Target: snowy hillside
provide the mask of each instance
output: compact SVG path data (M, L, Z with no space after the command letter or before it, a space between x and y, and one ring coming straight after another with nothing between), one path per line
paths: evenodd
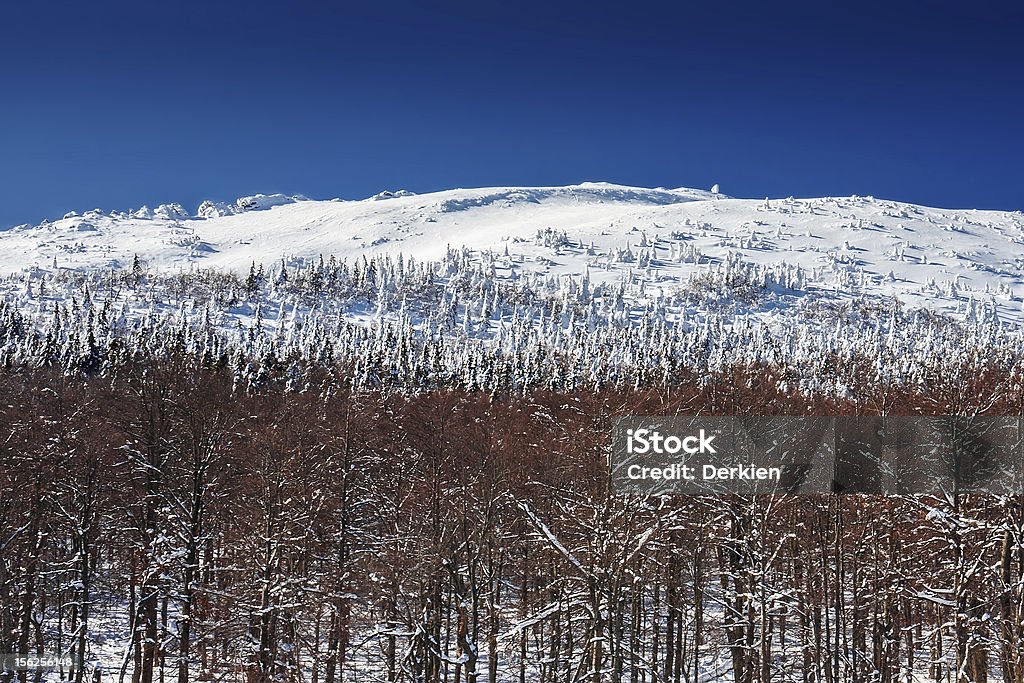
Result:
M0 272L40 276L55 269L128 268L136 255L146 264L166 272L188 272L197 268L228 269L244 275L252 263L300 266L322 256L344 261L383 254L412 256L421 261L440 259L449 247L496 254L499 277L527 273L561 276L589 274L594 282L613 282L631 274L667 291L730 259L765 266L799 266L802 290L833 295L894 295L912 307L927 307L943 313L966 312L972 300L995 310L1003 321L1019 323L1024 292L1024 217L1021 213L936 209L865 197L755 200L736 199L695 190L655 190L596 183L558 188L491 188L430 193L386 192L362 201L314 201L278 195L246 197L230 205L206 202L191 216L179 204L112 214L96 211L0 232Z
M275 372L299 383L309 366L341 366L356 385L449 386L517 391L540 385L565 392L581 386L672 384L689 375L740 367L773 367L787 374L782 387L844 396L869 373L874 381L916 386L988 365L1008 373L1024 368L1021 346L1024 287L1024 214L935 209L867 198L742 200L696 190L647 189L590 183L562 188L494 188L433 193L384 192L362 201L315 201L294 197L257 195L229 204L204 202L194 217L176 204L109 215L96 211L0 233L0 363L63 367L66 373L101 372L128 358L181 351L233 370L237 381L258 384Z

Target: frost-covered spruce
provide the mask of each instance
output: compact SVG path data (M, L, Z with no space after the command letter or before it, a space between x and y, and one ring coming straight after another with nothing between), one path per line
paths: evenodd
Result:
M989 366L1011 371L1020 366L1019 331L1000 324L992 303L970 300L959 318L908 308L893 298L845 297L803 290L807 274L790 264L760 265L732 256L702 269L686 281L657 287L631 271L614 281L591 282L589 275L557 278L528 272L512 280L496 270L493 254L450 249L440 262L422 262L406 255L380 255L351 262L327 256L302 265L252 263L249 277L212 269L174 275L139 266L124 270L60 271L46 277L12 276L4 282L0 308L0 360L6 365L61 366L68 374L105 372L127 358L164 355L173 350L236 368L240 385L258 382L272 365L297 378L313 366L341 364L352 368L356 386L455 386L484 390L523 391L537 386L566 391L581 387L659 385L737 365L771 367L787 373L788 382L808 392L841 395L869 374L871 381L919 385L949 368Z

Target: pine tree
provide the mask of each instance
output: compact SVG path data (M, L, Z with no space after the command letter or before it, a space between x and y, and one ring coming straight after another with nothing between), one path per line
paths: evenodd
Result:
M247 275L245 286L247 295L251 300L258 293L260 285L260 278L256 270L255 260L251 264L248 276Z

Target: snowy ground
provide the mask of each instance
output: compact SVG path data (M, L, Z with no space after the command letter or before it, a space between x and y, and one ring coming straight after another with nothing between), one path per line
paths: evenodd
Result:
M589 272L594 283L632 277L667 292L693 275L732 258L749 263L800 268L807 290L834 296L856 292L867 296L894 295L909 305L947 313L965 312L973 303L989 305L1005 323L1020 324L1024 283L1024 213L938 209L864 197L745 200L689 189L645 189L589 182L568 187L459 189L422 195L386 193L361 201L316 201L280 196L249 196L230 205L206 203L192 216L176 204L126 213L93 211L0 232L0 274L29 273L34 278L57 269L128 268L137 254L144 263L169 272L186 272L198 268L228 269L244 274L252 263L303 263L322 255L348 261L383 253L434 261L450 247L508 255L502 277L528 272L559 276Z

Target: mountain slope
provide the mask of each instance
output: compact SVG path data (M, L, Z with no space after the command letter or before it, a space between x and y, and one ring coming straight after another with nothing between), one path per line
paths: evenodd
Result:
M245 274L251 263L300 265L324 255L347 261L384 253L426 260L439 259L449 247L507 255L505 274L589 275L596 281L614 281L632 274L667 290L728 259L769 266L799 266L808 292L897 297L908 304L947 313L965 312L971 299L991 306L1005 322L1019 323L1024 292L1024 214L1007 212L937 209L860 197L805 199L743 200L695 190L654 190L596 183L557 188L489 188L420 194L384 193L363 201L318 201L260 194L226 206L205 202L195 218L175 204L123 214L92 212L0 233L0 272L41 274L54 269L129 268L135 255L152 267L171 272L213 267Z

